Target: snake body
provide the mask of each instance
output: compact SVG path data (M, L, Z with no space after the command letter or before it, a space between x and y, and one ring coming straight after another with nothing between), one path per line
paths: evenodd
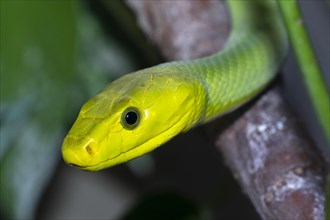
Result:
M85 170L94 171L106 168L132 159L151 151L181 133L186 131L199 124L204 123L222 115L243 104L259 93L274 77L285 55L287 48L287 35L276 2L272 1L227 1L232 19L232 31L224 49L210 56L190 61L181 61L162 64L125 75L111 83L97 95L84 104L76 121L64 140L62 148L63 157L66 162Z

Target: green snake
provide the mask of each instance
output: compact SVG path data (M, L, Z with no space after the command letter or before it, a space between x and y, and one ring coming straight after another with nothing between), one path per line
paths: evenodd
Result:
M276 1L226 1L231 15L231 32L224 49L210 56L190 61L169 62L128 74L112 82L98 94L84 104L73 126L65 138L62 147L62 153L64 161L81 169L91 171L96 171L122 163L147 153L153 150L179 134L187 131L197 125L205 123L230 111L245 103L263 90L275 76L286 53L288 44L286 31Z

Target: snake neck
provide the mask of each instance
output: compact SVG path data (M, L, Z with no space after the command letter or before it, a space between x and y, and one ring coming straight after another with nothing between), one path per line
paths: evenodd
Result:
M205 107L205 113L203 116L203 121L208 121L214 118L222 115L238 107L248 101L265 88L274 77L280 66L287 51L287 38L285 28L280 15L276 2L270 1L228 1L228 5L232 16L232 31L224 49L217 53L208 57L191 61L183 62L179 62L177 66L181 72L186 72L193 73L191 77L197 77L202 79L207 96L207 103Z

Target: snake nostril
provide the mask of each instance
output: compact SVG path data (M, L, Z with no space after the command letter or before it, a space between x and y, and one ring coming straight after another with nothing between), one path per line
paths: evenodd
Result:
M86 144L85 149L90 156L94 155L93 154L93 151L91 147L88 145L87 146Z

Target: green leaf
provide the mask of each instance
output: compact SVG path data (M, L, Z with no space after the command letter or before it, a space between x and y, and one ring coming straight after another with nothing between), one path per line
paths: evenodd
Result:
M66 118L71 92L71 88L75 71L75 23L74 2L68 1L1 1L1 49L0 53L1 75L1 106L0 110L1 124L0 138L1 142L1 177L0 186L1 212L8 218L28 219L33 218L37 202L55 166L60 154L61 138L63 134L63 123Z

